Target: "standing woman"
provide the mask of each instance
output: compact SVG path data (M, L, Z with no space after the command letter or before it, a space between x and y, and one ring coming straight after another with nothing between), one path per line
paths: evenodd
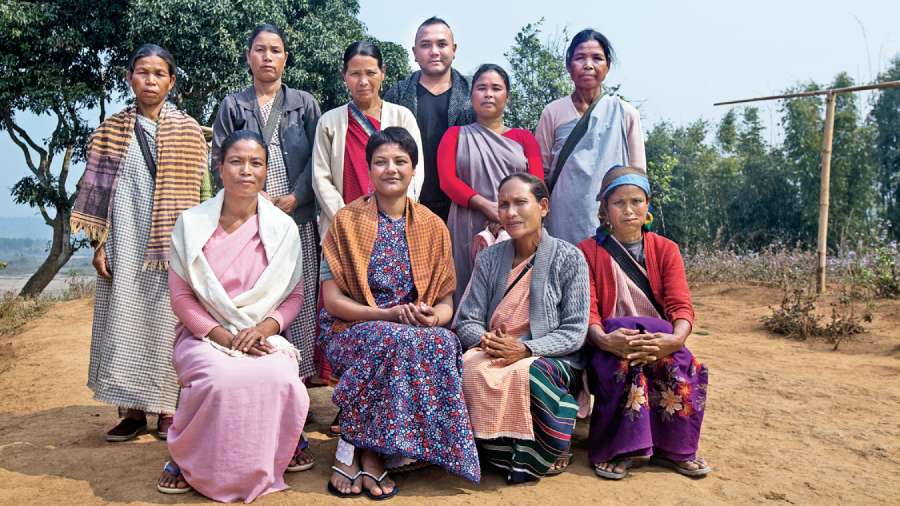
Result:
M292 217L298 226L302 251L300 268L303 275L303 303L297 316L290 325L286 337L299 350L301 359L299 373L301 378L307 378L317 374L313 358L316 333L316 308L318 281L318 237L315 220L315 200L311 180L311 155L316 124L320 116L319 106L310 93L288 87L282 81L283 72L288 59L285 36L276 26L263 24L256 27L249 37L246 58L254 84L243 91L226 96L222 103L215 123L212 147L213 171L221 184L222 141L235 131L245 129L259 133L267 145L268 157L268 170L265 183L265 193L275 206Z
M321 213L319 218L320 232L323 238L337 211L359 197L372 193L373 187L369 177L365 154L366 145L371 135L387 127L396 126L406 129L413 137L420 153L422 149L420 134L415 117L407 108L382 100L379 93L386 74L381 52L377 46L367 41L358 41L351 44L344 52L342 77L351 96L349 103L326 112L322 117L316 129L315 146L313 164L313 185ZM423 182L423 171L420 160L407 194L417 202Z
M452 202L448 221L457 278L457 286L454 298L457 304L468 284L473 265L472 247L474 238L485 229L485 224L499 224L497 209L497 194L499 182L509 174L527 171L542 179L543 171L539 146L533 135L528 130L506 127L503 122L503 115L509 92L509 79L505 70L496 64L486 64L479 67L474 76L471 97L477 121L469 125L451 127L444 135L438 150L438 168L441 190L449 196Z
M176 84L176 63L166 48L146 43L130 57L126 78L135 96L135 104L105 120L92 135L88 146L85 172L81 180L71 219L72 230L85 232L95 250L93 263L98 275L94 311L88 384L97 400L118 406L123 420L106 434L107 442L129 441L147 429L146 413L159 413L157 429L161 438L166 439L178 398L179 388L171 360L176 318L170 307L167 278L170 232L181 211L200 203L201 180L206 169L207 145L196 121L165 100Z
M550 233L573 244L592 234L599 224L597 218L598 205L592 193L610 168L617 165L626 165L646 170L646 157L638 110L618 97L603 94L602 84L613 63L614 55L611 44L604 35L592 29L585 29L575 35L566 52L566 65L576 89L572 94L554 101L544 108L535 133L541 148L547 184L554 198L547 224Z

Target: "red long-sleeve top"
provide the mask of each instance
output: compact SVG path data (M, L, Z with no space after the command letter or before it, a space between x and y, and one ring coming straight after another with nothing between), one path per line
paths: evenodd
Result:
M478 193L474 189L458 177L456 168L457 164L457 151L460 127L454 126L448 129L443 136L439 145L437 154L438 176L441 190L455 203L463 207L468 207L470 199ZM509 130L502 135L522 145L528 162L528 172L543 180L544 175L540 148L534 136L527 130L515 128Z
M673 322L678 319L685 319L693 325L695 315L687 282L683 261L678 246L670 240L651 232L644 232L644 254L647 273L654 297L662 306L667 320ZM611 317L615 308L616 296L616 284L612 267L613 260L607 251L591 237L578 244L587 261L590 272L590 289L591 299L589 324L602 326L602 319Z

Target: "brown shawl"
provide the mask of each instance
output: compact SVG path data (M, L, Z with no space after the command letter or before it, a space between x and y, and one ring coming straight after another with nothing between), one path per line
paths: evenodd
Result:
M323 252L335 281L342 292L361 304L376 307L368 282L368 268L377 235L378 212L375 197L369 194L352 202L337 213L325 237ZM406 235L414 285L418 296L417 301L432 305L453 292L456 284L449 232L441 220L424 206L407 199L406 212ZM351 327L353 322L335 322L335 332Z
M197 122L185 113L167 104L160 113L157 141L157 166L150 231L145 251L144 268L164 270L168 268L170 237L172 228L181 212L199 203L201 182L207 165L207 144ZM118 176L122 172L130 143L133 139L136 108L131 106L105 120L91 136L88 146L85 172L79 184L79 191L71 217L72 232L83 231L89 239L102 244L108 237L112 205Z

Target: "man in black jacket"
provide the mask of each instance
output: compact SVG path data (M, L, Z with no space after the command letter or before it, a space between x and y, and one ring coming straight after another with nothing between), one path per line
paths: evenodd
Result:
M447 222L451 201L440 188L437 170L437 150L443 134L450 126L465 125L474 121L474 114L471 107L469 83L461 74L451 67L457 46L449 25L441 18L431 17L423 22L417 30L412 51L420 70L413 73L408 79L396 83L384 94L384 100L405 106L415 114L421 134L423 146L424 182L419 201Z

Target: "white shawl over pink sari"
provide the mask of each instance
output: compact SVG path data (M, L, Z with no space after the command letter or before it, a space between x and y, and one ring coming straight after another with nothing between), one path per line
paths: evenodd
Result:
M296 317L302 297L299 271L295 270L300 249L296 226L290 218L260 197L257 215L229 234L218 225L224 192L215 198L182 213L173 232L171 269L169 275L172 306L181 323L172 359L182 389L173 424L168 435L168 448L173 459L181 468L187 482L199 493L222 502L244 501L287 488L283 476L298 443L309 406L307 391L299 379L296 350L278 335L268 339L279 351L257 359L222 348L204 337L219 324L233 333L272 317L283 329Z

